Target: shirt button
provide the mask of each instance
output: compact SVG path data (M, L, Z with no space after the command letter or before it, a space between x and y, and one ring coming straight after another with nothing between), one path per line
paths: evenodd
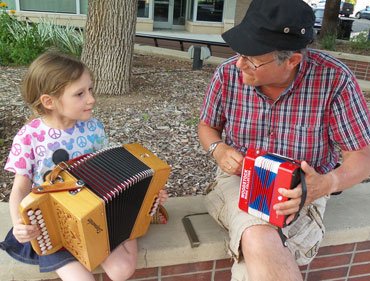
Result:
M274 132L272 130L270 133L270 136L273 136L274 134Z

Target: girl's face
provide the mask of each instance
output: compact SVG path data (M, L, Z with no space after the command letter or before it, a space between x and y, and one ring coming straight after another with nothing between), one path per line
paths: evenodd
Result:
M92 81L89 72L85 70L79 79L66 86L62 94L55 102L55 108L51 111L53 122L57 122L56 123L58 127L65 127L59 129L65 129L70 128L74 126L77 120L85 121L89 120L92 116L93 107L95 100L93 96L92 89L93 82Z

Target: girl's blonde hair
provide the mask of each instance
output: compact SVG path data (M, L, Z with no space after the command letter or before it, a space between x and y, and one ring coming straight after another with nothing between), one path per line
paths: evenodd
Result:
M92 77L91 72L85 64L76 58L69 55L63 54L56 52L46 52L34 60L30 66L23 82L22 91L23 98L30 106L33 112L31 120L35 118L49 113L49 110L42 106L40 98L43 94L47 94L53 97L59 98L63 92L66 86L80 78L86 69Z

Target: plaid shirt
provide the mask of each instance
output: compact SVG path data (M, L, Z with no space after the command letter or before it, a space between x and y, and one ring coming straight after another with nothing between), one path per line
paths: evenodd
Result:
M244 155L248 147L261 149L298 160L305 160L320 173L326 173L332 170L337 163L338 157L335 145L346 151L358 150L370 144L370 114L360 88L354 77L353 73L340 61L326 54L309 49L306 59L301 63L299 72L290 86L275 102L263 95L258 88L245 85L242 81L242 73L236 66L237 57L233 57L227 60L218 67L209 86L199 118L211 127L223 127L226 135L226 143L234 147Z

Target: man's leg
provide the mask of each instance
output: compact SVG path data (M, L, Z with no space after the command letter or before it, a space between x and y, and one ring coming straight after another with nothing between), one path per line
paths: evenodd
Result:
M296 281L303 280L299 268L287 247L283 246L281 239L276 229L267 225L256 225L247 228L243 233L241 245L243 254L247 269L248 275L250 281L274 281L278 280L291 281Z

